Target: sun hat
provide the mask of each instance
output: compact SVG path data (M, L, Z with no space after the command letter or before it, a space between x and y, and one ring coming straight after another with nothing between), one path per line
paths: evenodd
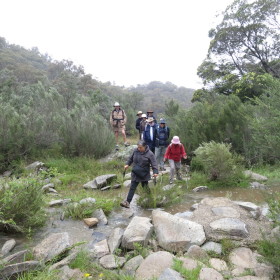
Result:
M121 105L117 102L115 102L114 105L114 107L119 106Z
M153 117L149 117L147 120L147 122L153 122L154 120L154 118Z
M147 110L147 113L153 113L153 110Z
M180 140L178 136L174 136L172 140L171 139L171 143L176 144L180 144Z
M160 123L165 124L166 124L166 123L165 119L161 118L160 121Z
M142 114L141 118L142 117L143 118L147 118L147 115L146 114Z
M137 116L140 114L142 115L142 111L138 111Z

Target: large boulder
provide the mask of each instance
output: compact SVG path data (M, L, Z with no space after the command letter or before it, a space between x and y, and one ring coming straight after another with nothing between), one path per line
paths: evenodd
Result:
M92 180L82 186L86 189L99 189L109 184L112 180L116 178L118 176L115 174L107 174L96 177L94 180Z
M134 243L139 243L145 246L148 244L148 241L153 231L153 226L150 222L152 221L149 218L136 216L131 221L128 226L125 230L123 236L121 246L124 248L130 249L134 249Z
M53 258L59 255L65 251L70 247L69 235L66 231L61 233L54 233L45 239L35 247L33 249L33 254L35 258L35 259L39 260L48 261L52 260Z
M190 246L195 245L199 245L203 244L206 239L205 234L203 228L200 224L175 216L163 211L159 210L154 210L152 213L152 218L155 229L156 235L160 246L166 250L173 252L184 252L188 250Z
M172 266L174 255L168 252L163 251L159 251L149 255L140 265L136 271L136 272L135 276L137 280L143 280L157 278L161 275L166 268L170 268Z
M13 239L9 239L11 240L6 241L3 246L1 250L1 254L4 256L8 254L11 250L12 251L16 244L16 241Z

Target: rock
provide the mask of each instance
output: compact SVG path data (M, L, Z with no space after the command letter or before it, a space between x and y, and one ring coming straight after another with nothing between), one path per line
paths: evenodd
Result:
M99 190L104 191L111 189L111 186L106 186L104 187L103 187Z
M120 228L115 228L112 232L110 236L109 235L108 244L109 248L111 253L113 254L116 249L119 248L119 247L121 243L123 234L123 230Z
M184 268L188 270L192 270L196 268L197 268L198 264L199 263L195 260L185 256L181 257L178 259L180 260L184 263L182 264Z
M217 258L211 258L209 261L209 263L213 269L214 269L221 272L222 271L227 271L228 269L228 267L225 261Z
M121 188L121 184L116 184L112 186L112 189L117 189Z
M199 205L199 203L196 203L194 204L190 207L191 212L192 211L194 211L198 209Z
M12 175L12 171L6 171L1 175L4 177L10 177Z
M91 249L90 251L94 253L94 255L98 258L100 258L104 256L109 254L110 253L109 250L108 244L106 239L103 240L99 242L94 244L92 251Z
M25 262L8 265L0 269L0 279L10 279L15 276L24 272L27 272L40 269L43 266L37 261L27 261Z
M125 264L123 268L123 272L128 275L134 276L135 274L136 269L138 268L143 261L144 259L141 255L137 255L139 256L134 257L127 262Z
M175 185L173 184L169 184L162 187L163 192L164 191L167 191L175 187Z
M84 279L83 274L79 269L72 269L67 265L66 265L61 268L60 267L60 272L59 274L60 278L58 279L63 280L70 280L74 279L76 280L80 280Z
M159 251L149 255L140 265L136 271L136 272L135 276L136 280L146 280L155 278L156 279L159 277L166 268L170 268L172 266L173 262L174 255L168 252L163 251Z
M76 259L78 252L78 250L75 251L71 254L65 258L60 261L56 263L55 263L49 267L49 271L55 270L67 265L69 265L72 261Z
M222 245L219 243L214 242L210 241L211 242L208 242L202 245L204 246L200 247L207 252L211 252L212 251L218 254L221 254L222 252Z
M38 161L34 162L31 164L25 167L27 170L34 170L34 171L38 170L44 166L44 163L40 162L41 161Z
M47 184L42 187L42 191L48 192L50 188L54 189L55 187L53 183L49 183Z
M95 179L91 181L90 181L83 185L83 188L88 189L97 189L97 185L96 184Z
M71 202L71 199L62 199L58 200L54 200L50 202L49 203L49 207L53 207L60 206L67 204Z
M249 202L238 201L234 201L234 203L235 203L241 207L249 211L255 211L259 209L259 205L258 207L256 204Z
M99 220L96 218L84 218L83 220L85 224L89 227L92 227L98 224Z
M124 179L130 180L131 178L131 172L126 174L125 175Z
M131 184L131 180L127 180L123 182L123 186L126 188L130 188Z
M54 233L50 235L50 236L46 238L40 243L35 247L33 249L33 253L34 257L38 260L49 261L51 260L62 253L70 247L69 235L66 231L61 233Z
M199 192L203 191L208 190L208 187L206 186L199 186L195 188L191 191L195 192Z
M125 259L124 257L120 257L113 255L106 255L99 259L100 264L106 269L113 269L120 268L124 265L125 261Z
M214 269L212 268L202 268L199 275L199 280L222 280L224 279L222 275Z
M184 219L188 219L192 217L193 217L193 212L189 211L185 211L187 212L180 212L175 214L174 216L176 216Z
M195 245L199 245L203 244L206 239L204 230L202 226L194 222L184 219L175 216L163 211L159 210L152 210L152 218L159 245L166 250L173 252L183 252L187 251L190 246Z
M1 252L2 255L5 256L11 251L12 251L16 244L16 241L13 239L9 239L11 240L6 241L2 247Z
M255 189L266 190L267 189L266 185L262 184L258 182L251 182L250 184L250 188Z
M244 222L238 219L232 218L224 218L217 220L210 223L210 226L213 231L213 232L220 233L233 238L234 236L236 239L240 239L244 237L248 237L249 233Z
M51 188L49 188L48 191L49 193L58 194L58 193L55 189Z
M170 268L166 268L162 273L158 279L159 280L183 280L186 278L184 278L176 271Z
M148 244L148 241L151 235L153 230L153 225L149 222L152 221L148 218L135 216L137 217L133 217L133 218L125 230L123 236L121 245L125 248L130 249L134 249L134 243L139 243L145 246Z
M78 203L83 204L95 204L96 203L96 199L91 197L86 197L88 198L85 198L79 201L81 202Z
M186 254L188 256L194 259L203 260L208 258L208 255L205 250L204 250L200 247L196 245L192 245L188 250Z
M233 250L229 255L229 259L230 263L237 267L241 267L247 269L252 269L257 266L257 261L251 249L243 247L241 247Z
M24 262L26 255L28 251L27 250L23 250L21 251L20 251L16 253L9 256L8 256L2 260L2 263L6 264L19 263Z
M101 188L107 184L109 184L113 179L117 178L117 175L115 174L105 174L107 175L102 175L95 178L95 181L97 188Z
M253 270L254 270L254 275L261 278L273 279L274 270L273 266L268 265L263 263L259 263Z
M248 275L248 276L237 277L230 279L233 280L268 280L270 279L258 278L260 277L252 276Z
M99 224L107 225L108 223L108 221L106 215L105 215L103 210L101 208L96 210L95 210L93 214L93 215L97 217L99 221Z
M244 171L244 174L254 180L259 181L267 181L268 179L267 177L253 172L249 170L245 170L247 171Z
M231 218L238 218L240 217L240 213L235 209L231 207L214 207L211 209L214 214L218 216L226 217Z

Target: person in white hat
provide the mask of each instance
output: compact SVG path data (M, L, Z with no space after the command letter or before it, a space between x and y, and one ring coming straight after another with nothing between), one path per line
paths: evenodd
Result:
M147 117L147 115L146 114L142 114L142 121L140 123L140 132L141 136L140 136L141 138L139 139L143 140L143 133L145 129L146 124L147 122L146 123Z
M187 155L185 151L185 149L178 136L174 136L171 141L165 153L164 158L164 162L168 159L170 167L170 184L174 183L173 182L175 172L176 170L176 176L178 180L182 180L181 173L180 174L181 164L181 158L187 159Z
M141 135L140 124L142 120L142 111L138 111L137 116L139 118L137 118L135 126L136 128L139 132L139 139L141 139Z
M148 117L146 121L147 123L145 127L145 129L143 133L143 139L147 144L152 152L155 153L155 142L156 144L155 131L156 127L154 122L154 118L152 117Z
M127 121L127 117L124 110L121 108L119 103L115 101L114 106L114 110L111 112L110 117L110 123L114 132L116 141L116 150L119 150L118 139L119 133L121 133L123 135L124 145L127 146L129 145L126 140L125 125Z

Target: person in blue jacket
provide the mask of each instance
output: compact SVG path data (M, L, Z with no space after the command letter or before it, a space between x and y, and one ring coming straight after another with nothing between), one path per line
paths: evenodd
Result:
M148 145L150 150L154 153L155 153L156 138L155 135L156 125L153 117L149 117L146 122L147 122L145 129L143 133L143 139L147 144Z

